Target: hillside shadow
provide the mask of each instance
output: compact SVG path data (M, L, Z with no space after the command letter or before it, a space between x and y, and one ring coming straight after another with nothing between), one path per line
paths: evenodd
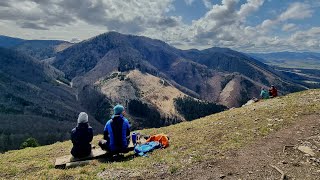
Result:
M101 163L105 163L120 162L129 161L134 159L135 155L133 152L128 152L130 153L123 154L111 155L107 155L102 157L96 160L99 161Z
M102 163L119 162L127 161L132 160L135 156L134 151L133 153L134 148L132 147L128 147L130 148L127 148L124 152L113 154L108 153L103 156L102 157L97 159L98 161Z

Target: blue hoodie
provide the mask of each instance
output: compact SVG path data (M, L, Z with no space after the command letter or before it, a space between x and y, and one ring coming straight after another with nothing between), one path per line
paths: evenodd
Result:
M130 125L128 120L122 115L114 115L106 124L104 130L104 139L107 140L108 150L112 152L122 151L126 150L129 144L130 132Z

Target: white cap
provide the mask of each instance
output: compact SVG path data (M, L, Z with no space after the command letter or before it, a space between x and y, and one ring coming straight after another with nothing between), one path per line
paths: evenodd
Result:
M77 119L78 123L87 123L88 121L88 114L84 112L81 112L78 117L78 121Z

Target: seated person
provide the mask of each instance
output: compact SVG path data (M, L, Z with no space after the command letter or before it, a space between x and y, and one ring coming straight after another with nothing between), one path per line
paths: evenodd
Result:
M122 105L118 105L114 107L114 114L110 120L106 123L104 130L104 140L99 140L99 145L102 149L107 151L111 153L111 154L115 154L125 152L129 151L127 150L130 140L130 128L129 121L124 117L126 113L125 112L124 108Z
M77 127L73 128L71 132L71 138L73 145L71 152L72 155L76 158L80 158L88 156L91 154L91 144L90 144L93 138L93 130L91 126L89 125L88 121L88 117L87 113L83 112L81 112L78 117L77 123L78 121Z
M260 95L261 99L269 99L269 94L266 89L262 88L261 91Z
M278 95L277 89L276 89L274 85L273 84L269 90L269 95L272 97L277 97Z

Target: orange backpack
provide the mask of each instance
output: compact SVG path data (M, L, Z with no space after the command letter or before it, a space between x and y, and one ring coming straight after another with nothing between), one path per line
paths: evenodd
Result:
M163 134L156 134L158 135L154 135L150 137L148 138L150 139L145 140L148 142L155 141L159 142L162 146L164 148L168 147L169 145L169 137L168 139L167 135Z

